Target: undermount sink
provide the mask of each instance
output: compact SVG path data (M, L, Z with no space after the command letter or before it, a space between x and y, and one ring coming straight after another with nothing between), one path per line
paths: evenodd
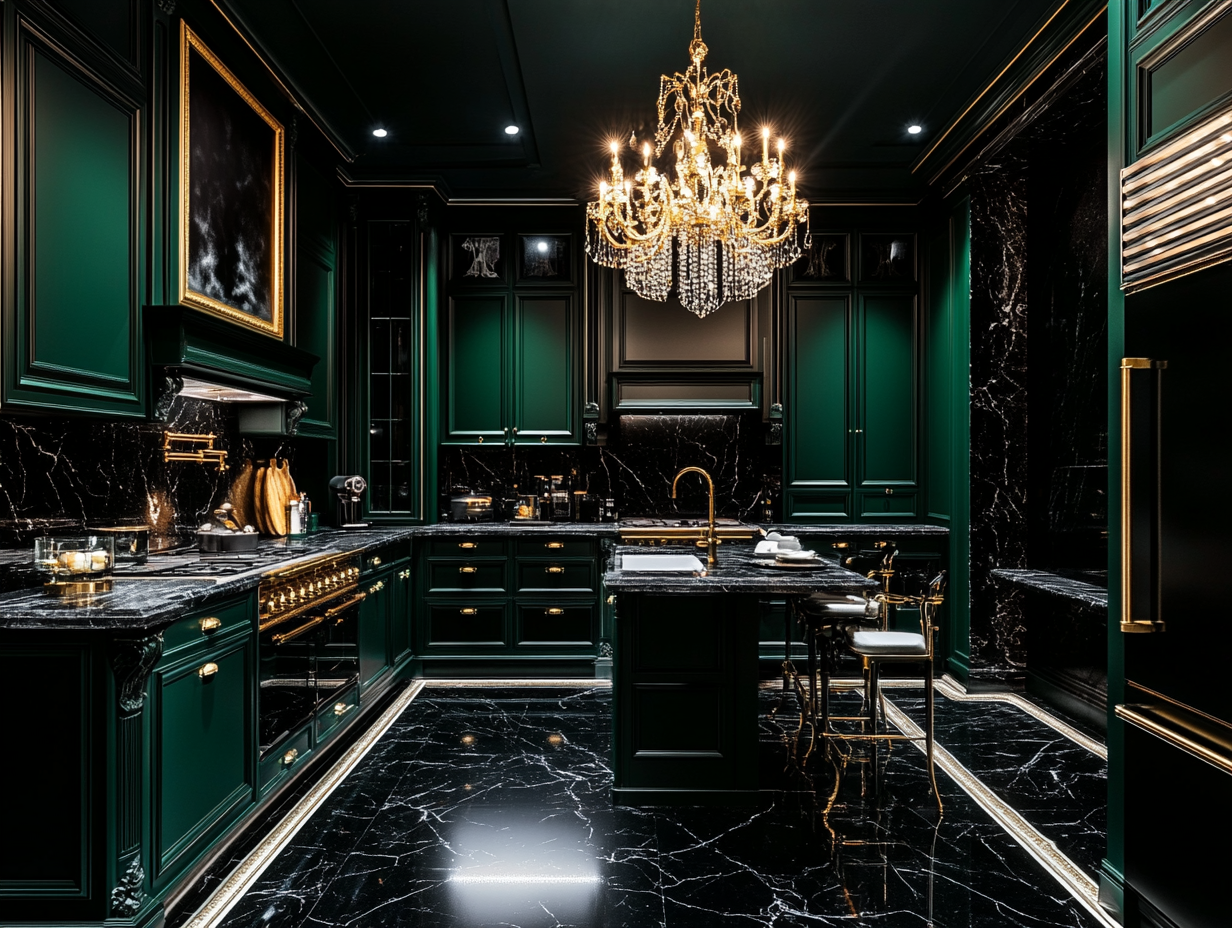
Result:
M704 568L702 563L696 556L689 554L623 554L621 558L621 569L625 571L668 572L701 572Z

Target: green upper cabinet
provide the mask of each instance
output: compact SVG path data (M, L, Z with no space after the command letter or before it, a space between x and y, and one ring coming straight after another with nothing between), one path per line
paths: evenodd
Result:
M338 397L337 366L338 350L336 305L338 254L336 235L334 185L304 157L296 155L296 178L295 280L292 320L295 345L320 357L312 375L312 395L306 399L308 409L298 428L299 435L333 438L337 436L337 409Z
M3 136L5 163L15 165L15 206L5 262L17 272L6 276L4 298L3 407L143 417L143 364L140 320L142 268L141 217L144 209L141 87L104 59L68 40L61 44L16 13L13 3L4 6L5 32L16 37L13 95Z
M460 209L451 214L448 250L448 319L442 349L446 391L443 401L442 444L461 445L580 444L580 343L575 233L569 230L577 210L540 210L494 209Z
M807 255L789 273L784 322L784 520L792 522L913 521L921 516L919 435L920 333L913 233L813 233L817 255ZM854 242L860 251L849 257L845 251ZM855 276L846 269L859 268Z

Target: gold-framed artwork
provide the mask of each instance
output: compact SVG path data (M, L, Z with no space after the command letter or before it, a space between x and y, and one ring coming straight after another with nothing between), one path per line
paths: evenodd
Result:
M283 335L284 211L285 132L281 123L255 98L185 22L181 21L180 64L180 224L179 301L280 339Z

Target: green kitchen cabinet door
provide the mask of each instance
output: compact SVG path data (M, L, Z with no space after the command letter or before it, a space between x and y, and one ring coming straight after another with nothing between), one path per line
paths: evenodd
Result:
M467 295L452 298L449 304L447 374L448 379L446 444L504 443L507 438L507 395L505 319L507 297L500 295Z
M3 389L0 406L59 412L87 412L136 417L144 416L143 357L140 320L142 267L141 218L144 212L142 111L129 93L110 87L83 62L36 38L23 21L16 34L17 62L9 68L17 85L5 97L15 103L16 136L5 144L15 162L16 202L10 216L17 220L6 264L14 269L15 294L5 293L3 316Z
M337 326L337 247L334 217L334 191L331 182L304 157L296 155L296 216L295 311L292 319L295 345L317 355L320 359L313 369L311 377L311 394L306 401L308 408L298 427L297 435L330 438L337 438L338 403L337 360L339 345Z
M389 651L392 663L395 667L411 656L412 569L409 559L395 564L392 571L391 580Z
M913 294L861 294L856 321L856 429L854 447L858 517L891 521L913 520L918 514L918 328L917 299Z
M248 631L224 644L193 652L157 668L151 679L153 777L152 781L154 849L151 858L155 886L164 885L193 863L255 799L255 734L253 730L255 667L253 659L253 634Z
M573 358L575 335L572 300L568 295L516 297L514 352L514 409L512 438L515 444L578 444L577 407Z
M359 654L359 676L361 692L379 681L389 668L391 606L395 598L395 570L389 569L371 575L365 580L363 589L366 595L359 608L358 650Z
M786 432L784 505L786 521L850 521L853 491L850 447L854 434L851 416L851 300L846 294L828 295L792 295L789 303L785 404Z

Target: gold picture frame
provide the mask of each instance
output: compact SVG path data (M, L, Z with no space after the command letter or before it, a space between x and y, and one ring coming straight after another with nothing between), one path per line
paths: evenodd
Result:
M181 21L180 64L180 225L179 302L277 338L283 337L285 131L283 125L258 101L185 22Z

